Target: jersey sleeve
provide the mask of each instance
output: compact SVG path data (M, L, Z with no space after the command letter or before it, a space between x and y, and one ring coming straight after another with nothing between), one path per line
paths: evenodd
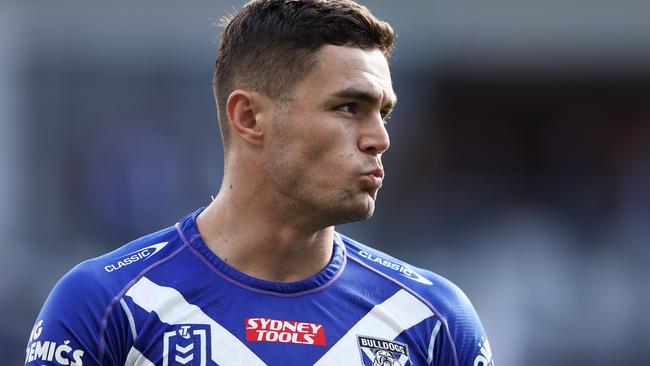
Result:
M436 291L442 291L437 297L439 299L437 306L440 312L439 316L443 322L440 326L447 326L448 332L438 332L438 340L436 344L438 359L430 365L443 366L494 366L491 348L487 336L476 311L469 299L456 285L444 279L435 278L433 283L444 286L436 286Z
M122 366L126 357L125 350L130 349L128 320L118 301L107 287L103 285L103 274L86 263L82 263L67 274L57 283L48 297L35 323L29 338L26 353L25 366L56 366L60 365L81 366Z

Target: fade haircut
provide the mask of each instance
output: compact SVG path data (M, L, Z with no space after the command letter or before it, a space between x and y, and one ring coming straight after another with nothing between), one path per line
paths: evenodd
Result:
M260 92L278 102L289 98L295 84L306 76L312 66L316 64L315 53L322 45L352 46L364 49L379 49L389 62L395 42L395 33L389 24L375 17L366 7L349 0L253 0L244 5L237 13L221 22L225 29L221 35L213 82L213 89L217 103L220 127L225 150L229 149L230 133L226 104L229 96L236 88Z

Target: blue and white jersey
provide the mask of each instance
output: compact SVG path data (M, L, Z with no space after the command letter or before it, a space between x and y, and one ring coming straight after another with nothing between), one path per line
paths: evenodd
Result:
M103 256L83 262L63 277L53 289L34 325L26 351L26 365L117 366L239 365L243 366L274 365L373 366L382 365L493 366L491 350L478 316L468 299L454 284L435 274L414 267L339 234L335 235L332 259L325 269L306 280L290 283L275 283L254 278L238 271L217 257L202 240L194 221L200 210L167 229L145 236Z

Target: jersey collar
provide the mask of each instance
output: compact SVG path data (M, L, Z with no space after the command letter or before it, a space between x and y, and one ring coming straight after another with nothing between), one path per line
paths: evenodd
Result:
M286 283L267 281L250 276L237 270L225 262L207 247L198 230L196 223L196 217L205 209L202 208L187 216L178 223L177 227L184 240L196 254L206 259L204 262L223 278L236 285L254 292L283 296L298 296L323 290L333 283L342 273L345 267L346 261L345 245L338 233L334 233L334 242L332 256L327 266L316 274L304 280Z

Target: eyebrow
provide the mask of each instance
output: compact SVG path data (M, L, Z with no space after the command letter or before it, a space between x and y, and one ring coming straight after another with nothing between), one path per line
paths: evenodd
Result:
M365 102L371 104L376 104L380 101L377 95L360 89L352 88L348 88L338 92L334 94L334 96L343 99L353 99L359 101ZM390 100L381 107L383 108L387 108L392 110L395 106L397 102L397 98L393 100Z

